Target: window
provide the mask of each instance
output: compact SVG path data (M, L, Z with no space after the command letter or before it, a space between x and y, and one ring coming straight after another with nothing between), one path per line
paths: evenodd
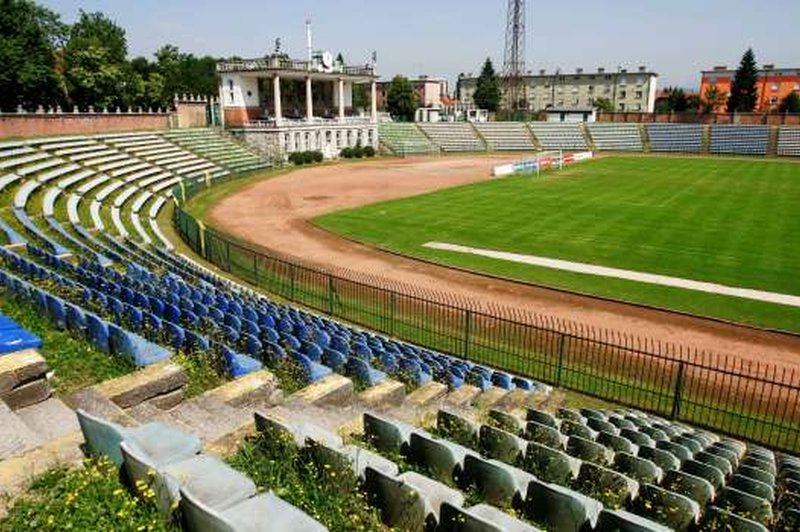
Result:
M623 99L627 98L627 91L625 90L620 90L619 95L619 97Z
M627 85L627 81L625 77L619 79L619 85L623 86Z
M229 90L232 91L234 90L234 83L232 79L230 79L228 80L229 86Z
M643 92L641 91L636 91L635 96L636 99L642 99L643 95Z
M779 88L779 86L777 83L773 83L771 86L772 93L773 92L778 92Z
M771 97L769 100L770 105L776 105L778 102L778 98L776 97Z
M580 102L578 97L573 100L573 105L576 106L578 106Z
M626 110L625 105L625 103L619 103L619 109L620 111L624 111Z

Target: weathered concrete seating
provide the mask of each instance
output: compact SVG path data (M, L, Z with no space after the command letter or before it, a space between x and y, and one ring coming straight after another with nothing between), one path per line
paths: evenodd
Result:
M648 446L639 447L638 456L652 461L664 471L680 469L681 465L680 462L673 454L663 450Z
M622 508L627 502L636 498L638 494L639 485L637 481L618 472L600 466L590 462L582 462L578 476L573 487L584 494L602 502L604 506L616 509Z
M509 432L487 425L482 425L480 431L480 448L483 454L490 458L511 464L516 464L522 456L528 444L525 440Z
M254 414L255 424L257 431L272 439L280 439L285 442L293 442L296 447L301 448L305 447L308 440L313 440L318 443L324 443L334 447L342 447L343 443L341 437L334 433L314 424L303 422L290 423L267 414L256 412Z
M601 503L568 488L533 480L528 487L525 510L527 515L536 522L544 525L549 529L567 532L577 532L586 528L594 528L596 524L603 507Z
M604 446L591 440L572 435L567 441L566 452L570 455L581 460L595 463L599 465L604 466L611 464L614 458L614 452Z
M605 508L601 512L596 530L604 532L672 532L671 528L624 510L616 510Z
M528 483L536 479L533 475L515 467L496 460L486 459L473 455L469 455L465 458L464 477L465 483L476 486L487 503L504 507L516 503L520 503L527 493Z
M569 485L579 472L581 461L563 452L534 442L529 442L520 467L526 471L532 474L542 481L563 485Z
M702 451L695 454L694 458L696 461L711 465L722 471L723 475L726 477L732 474L734 468L728 460L721 456Z
M714 500L716 492L711 483L704 479L681 471L673 471L666 472L661 487L686 496L695 501L702 507L704 507Z
M145 451L131 442L124 441L120 446L124 459L125 469L128 477L137 488L141 486L152 489L155 493L155 504L163 514L169 514L180 499L180 489L185 486L194 493L197 500L214 509L224 509L255 495L256 487L253 481L218 459L204 454L199 454L187 459L162 465L158 465Z
M756 521L744 517L718 507L713 506L709 508L704 517L704 530L729 530L737 532L767 532L768 528ZM796 528L777 528L777 530L796 530Z
M550 447L562 449L565 447L568 437L552 426L545 425L534 421L529 421L525 428L524 438Z
M663 470L650 460L645 459L625 452L616 452L614 459L614 469L642 483L652 483L656 484L660 483L664 475Z
M528 408L526 414L526 421L533 421L557 429L560 427L561 420L557 418L550 413L533 408Z
M564 434L570 436L577 436L589 440L594 440L597 436L598 433L585 425L580 423L565 419L561 424L560 431Z
M478 444L480 424L460 415L450 411L442 409L437 412L437 428L440 434L452 441L461 445L472 448L476 448Z
M445 532L537 532L539 529L506 513L499 509L487 504L481 504L467 508L460 508L445 502L441 507L441 521L437 530Z
M713 485L716 490L723 486L725 481L723 473L717 467L693 460L689 460L683 464L682 469L685 472L706 479Z
M309 439L307 445L316 463L322 466L327 465L338 471L352 471L359 479L364 480L366 468L370 467L390 476L395 476L400 472L396 463L372 451L356 445L348 445L338 446L323 442L319 442Z
M759 522L765 525L769 525L772 521L774 516L770 502L764 498L758 497L732 487L726 486L720 490L717 504L720 508L728 510L740 515L744 515L751 519Z
M692 460L693 454L687 447L667 440L661 440L656 442L656 447L660 449L665 450L673 454L682 463L689 460Z
M741 475L736 474L731 477L728 482L727 485L736 489L767 500L771 502L775 500L774 488L764 482Z
M398 530L419 531L434 528L439 521L439 514L442 504L446 502L456 507L463 507L464 497L460 492L440 483L413 472L408 472L395 477L388 476L368 466L366 470L365 488L373 505L381 510L382 519L385 524Z
M365 412L363 416L364 432L366 439L379 450L395 454L407 451L412 432L424 432L409 424L388 418L372 412Z
M423 466L427 469L431 477L445 483L451 483L460 478L463 472L465 458L470 455L477 456L474 452L467 448L452 442L416 432L410 434L409 453L409 459L413 462Z
M636 430L630 429L620 429L620 436L627 439L633 443L640 447L655 447L655 441L649 436L643 433Z
M200 496L195 494L191 487L181 487L180 496L182 516L189 531L264 532L275 530L290 532L327 532L327 528L299 509L278 497L271 491L222 508L216 508L202 501Z
M161 423L151 423L132 428L124 427L91 415L79 408L76 412L88 453L94 456L106 456L115 464L120 466L124 463L120 446L123 441L131 442L137 450L147 454L150 462L159 466L189 458L200 452L202 444L197 437Z
M689 530L698 523L700 512L699 504L687 497L649 484L640 486L639 496L633 503L634 511L638 514L672 528L677 531Z

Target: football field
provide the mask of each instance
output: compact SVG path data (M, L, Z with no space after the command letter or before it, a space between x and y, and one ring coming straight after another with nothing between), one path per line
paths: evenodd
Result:
M318 225L353 239L412 256L494 275L589 294L773 328L800 331L800 307L579 272L424 246L436 243L559 260L779 294L800 296L800 164L772 160L615 156L592 161L539 177L523 176L483 182L330 214L314 220Z

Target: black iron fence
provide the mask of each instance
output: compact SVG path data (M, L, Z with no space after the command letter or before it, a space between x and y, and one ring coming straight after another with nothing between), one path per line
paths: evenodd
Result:
M433 292L427 292L345 272L332 272L305 265L298 258L286 257L245 243L204 225L182 208L186 200L211 184L201 181L175 189L175 227L184 241L199 255L219 268L255 286L287 300L358 325L429 348L588 395L654 413L786 451L800 452L800 384L795 370L697 350L639 339L498 309L488 310Z

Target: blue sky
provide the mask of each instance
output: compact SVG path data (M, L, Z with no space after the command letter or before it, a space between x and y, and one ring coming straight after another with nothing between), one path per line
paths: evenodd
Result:
M453 80L461 72L476 72L487 55L499 66L502 62L506 0L242 0L225 2L201 0L40 0L43 4L60 13L66 22L74 21L79 9L104 12L126 29L131 54L150 56L161 44L170 43L195 54L259 56L271 50L276 36L282 39L285 50L295 57L305 56L305 18L313 19L315 48L343 52L348 62L363 63L377 50L379 71L385 79L393 74L445 76ZM666 2L654 0L573 0L569 3L528 1L527 68L532 69L565 70L645 66L660 73L662 86L673 84L691 88L699 85L699 71L719 64L736 65L744 49L752 45L760 62L795 68L800 62L800 0L673 0Z

